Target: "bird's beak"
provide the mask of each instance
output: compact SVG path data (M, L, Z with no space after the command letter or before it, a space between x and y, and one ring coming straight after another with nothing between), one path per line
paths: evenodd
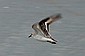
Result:
M28 38L32 37L32 35L31 33L28 37Z

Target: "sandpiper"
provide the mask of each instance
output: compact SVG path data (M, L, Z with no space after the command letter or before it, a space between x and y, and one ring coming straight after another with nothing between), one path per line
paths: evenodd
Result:
M38 41L48 42L54 44L56 44L57 40L54 39L49 32L49 25L55 21L56 21L62 18L60 13L56 14L55 14L48 17L44 19L39 22L33 24L32 27L35 31L35 32L30 34L29 37L29 38L32 37L35 39L40 40Z

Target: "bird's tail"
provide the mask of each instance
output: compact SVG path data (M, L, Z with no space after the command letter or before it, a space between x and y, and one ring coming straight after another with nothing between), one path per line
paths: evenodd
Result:
M52 44L56 44L55 40L54 42L50 41L46 41Z
M56 44L57 41L58 43L58 41L51 37L48 37L53 41L48 41L50 40L46 41L52 44Z
M53 41L58 42L58 41L52 38L51 38Z

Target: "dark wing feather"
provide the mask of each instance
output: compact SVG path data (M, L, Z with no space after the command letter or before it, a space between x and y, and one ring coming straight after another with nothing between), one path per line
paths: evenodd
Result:
M59 14L55 14L48 17L50 19L46 21L48 22L47 23L48 25L62 18L60 12Z
M45 22L50 18L46 18L46 19L40 21L39 24L40 28L46 36L50 34L48 34L49 29L49 25L47 25L48 30L46 30L46 27Z
M52 15L40 21L39 23L39 25L41 29L46 36L50 36L50 34L48 33L49 32L49 24L51 24L53 22L59 19L61 19L61 14L54 14L54 15ZM45 23L47 24L45 25ZM47 27L46 26L47 25ZM47 28L47 29L46 29Z

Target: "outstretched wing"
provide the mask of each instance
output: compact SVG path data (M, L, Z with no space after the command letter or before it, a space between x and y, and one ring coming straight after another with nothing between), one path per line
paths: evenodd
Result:
M45 36L50 36L51 37L50 33L49 32L49 25L55 21L59 19L61 19L61 14L55 14L53 15L52 15L40 21L39 24L40 27Z

